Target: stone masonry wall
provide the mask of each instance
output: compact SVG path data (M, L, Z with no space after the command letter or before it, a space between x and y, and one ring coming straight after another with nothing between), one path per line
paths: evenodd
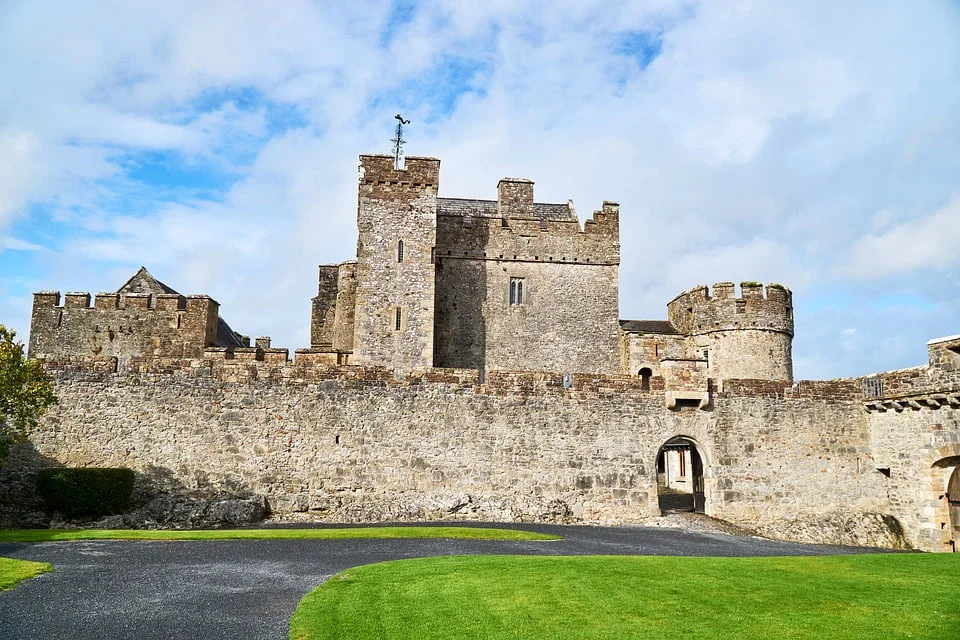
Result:
M942 551L960 548L960 521L955 514L951 516L947 487L950 476L960 464L960 373L936 346L943 343L931 342L930 367L920 367L884 373L862 379L859 383L872 392L866 404L875 469L882 478L890 501L890 512L902 521L917 547L930 551Z
M668 304L668 319L679 333L690 336L688 342L689 356L701 357L704 350L710 351L710 375L717 379L748 379L793 380L791 348L794 328L791 292L783 286L772 284L764 288L761 284L746 282L740 284L742 296L736 297L733 283L715 283L712 293L705 285L696 287L679 295Z
M397 379L387 368L325 367L263 362L195 360L133 363L118 373L69 363L52 369L60 402L46 417L32 440L39 454L69 465L121 465L141 471L164 469L189 488L219 486L264 493L274 511L310 510L332 521L458 518L500 520L577 520L602 523L633 522L658 514L655 462L660 445L680 434L696 441L704 458L708 513L747 525L788 520L799 512L818 518L828 509L857 513L883 509L883 493L875 472L857 471L863 454L865 421L852 402L809 389L805 394L762 384L717 396L709 409L666 410L661 391L641 392L636 376L575 376L573 387L565 390L561 375L494 372L480 385L474 371L430 370ZM789 526L774 534L790 538Z
M488 370L540 370L614 373L620 370L618 306L619 212L615 203L607 203L581 230L576 220L510 218L507 224L499 218L463 215L438 215L436 263L436 306L435 365L443 367L464 367ZM522 278L524 290L522 304L510 304L510 279ZM532 208L532 182L500 182L501 199L507 186L529 188L524 197ZM514 215L519 205L511 204Z
M67 293L61 306L59 292L38 292L34 297L29 346L29 356L39 358L57 358L67 356L103 357L108 356L130 357L147 356L178 357L201 357L205 348L213 344L217 334L219 304L206 295L181 296L177 294L130 294L102 293L96 295L92 305L90 293Z

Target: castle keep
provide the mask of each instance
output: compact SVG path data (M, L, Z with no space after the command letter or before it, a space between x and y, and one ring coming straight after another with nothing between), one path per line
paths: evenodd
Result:
M780 538L955 550L960 532L960 336L930 341L928 366L843 380L794 382L792 368L793 309L791 292L780 284L720 283L686 290L667 304L665 320L625 320L618 318L619 204L606 202L582 223L572 205L537 203L529 179L503 178L494 201L440 197L440 160L412 156L399 168L391 155L360 157L357 260L321 267L311 313L311 345L293 354L262 337L252 342L230 328L209 296L183 296L142 270L115 293L97 294L45 292L35 294L29 354L45 361L61 400L30 440L46 464L128 466L145 475L160 473L193 490L260 494L277 513L308 511L331 521L454 519L640 522L667 509L695 509ZM14 456L1 474L28 473L31 458Z

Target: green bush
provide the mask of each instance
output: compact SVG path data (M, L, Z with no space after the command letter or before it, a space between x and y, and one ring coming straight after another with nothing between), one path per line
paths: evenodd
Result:
M38 491L50 510L61 512L69 516L100 516L120 513L129 505L134 485L134 472L126 468L46 468L39 471L37 487Z

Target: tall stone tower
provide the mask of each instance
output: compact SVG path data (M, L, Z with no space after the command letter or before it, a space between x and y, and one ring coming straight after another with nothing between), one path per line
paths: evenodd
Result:
M436 215L440 160L433 158L407 156L404 168L395 167L392 155L361 155L358 202L358 223L359 235L356 274L356 307L353 363L379 365L400 369L433 367L435 287L433 252L436 242Z

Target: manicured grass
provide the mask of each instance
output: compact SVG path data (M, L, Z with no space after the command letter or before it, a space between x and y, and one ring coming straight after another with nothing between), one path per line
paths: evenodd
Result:
M48 572L52 569L52 564L6 558L0 557L0 591L2 591L13 588L16 584L23 580Z
M960 554L894 554L849 556L757 558L476 556L435 558L387 562L346 570L311 592L300 603L291 621L290 639L493 639L497 638L602 639L820 639L843 640L919 638L960 639Z
M423 526L425 527L369 527L347 528L204 530L60 530L40 529L0 530L0 542L29 542L95 540L211 540L242 539L247 540L292 539L450 538L496 540L558 540L560 536L517 530L488 528Z

